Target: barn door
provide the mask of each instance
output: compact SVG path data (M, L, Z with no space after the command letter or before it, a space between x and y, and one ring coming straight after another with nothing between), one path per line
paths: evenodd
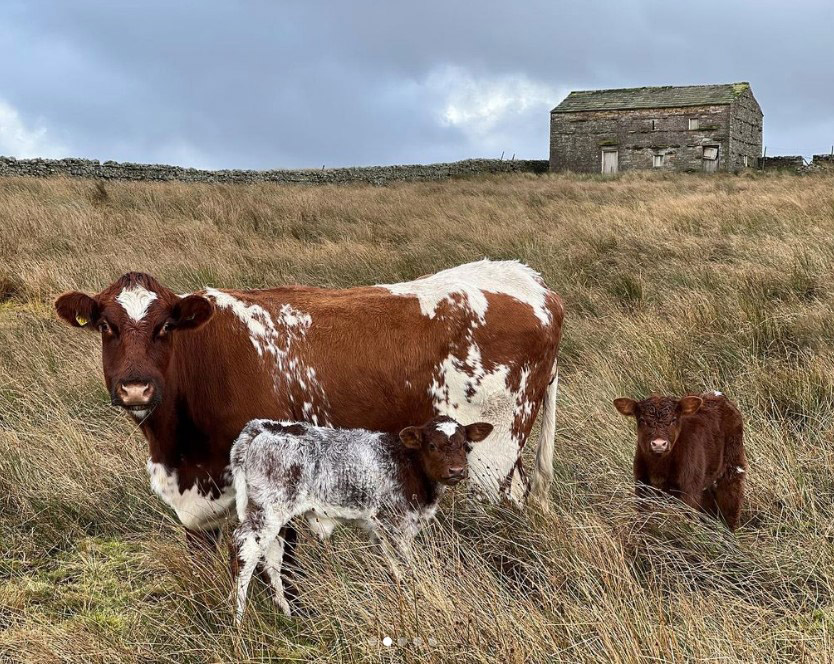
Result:
M719 160L719 146L705 146L703 149L703 170L706 172L713 172L717 171Z
M602 150L602 174L613 174L618 172L618 150Z

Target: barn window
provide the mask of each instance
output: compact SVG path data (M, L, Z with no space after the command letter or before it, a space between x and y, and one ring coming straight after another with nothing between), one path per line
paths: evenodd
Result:
M718 147L703 147L703 159L708 160L716 160L718 157Z
M688 126L689 130L695 130L699 129L699 119L697 118L689 118L688 122Z
M653 162L652 164L654 168L659 168L664 165L665 155L663 154L653 154Z

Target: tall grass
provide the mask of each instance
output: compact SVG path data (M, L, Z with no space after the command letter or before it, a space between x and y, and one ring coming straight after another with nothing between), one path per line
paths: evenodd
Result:
M0 180L0 661L244 661L268 658L345 661L827 661L834 641L834 295L834 177L629 174L609 181L591 177L518 175L375 188L200 185L9 179ZM101 379L97 338L59 324L51 311L51 299L66 288L96 291L127 270L147 270L179 292L204 286L257 287L289 283L346 286L407 279L483 256L520 259L536 267L566 302L552 514L481 505L460 488L444 502L438 521L420 536L413 572L398 585L363 538L345 530L324 546L303 534L298 551L306 574L300 585L309 616L290 621L277 614L261 586L241 629L233 627L224 556L196 564L187 556L180 529L166 508L150 494L144 471L146 444L127 417L109 407ZM674 504L659 503L654 514L637 516L630 495L634 431L610 404L615 396L718 388L736 400L745 416L750 467L747 500L736 536Z

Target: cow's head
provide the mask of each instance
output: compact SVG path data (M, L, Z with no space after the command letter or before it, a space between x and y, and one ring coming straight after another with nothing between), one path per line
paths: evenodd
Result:
M135 272L126 274L100 293L92 296L78 292L66 292L56 300L55 305L58 315L72 326L99 332L102 340L102 356L105 381L113 404L125 408L138 420L146 418L164 397L165 381L173 351L172 336L200 327L213 315L213 306L210 301L199 295L178 296L149 275Z
M702 398L695 396L687 396L680 399L654 395L640 402L627 398L614 399L614 406L621 414L635 418L637 423L637 446L644 454L661 457L671 452L680 434L682 417L695 414L702 405Z
M402 442L406 447L418 451L423 469L430 480L447 485L454 485L466 478L468 472L467 453L472 449L472 444L483 440L493 431L493 425L483 422L475 423L464 426L449 417L441 416L433 419L419 427L408 427L402 430L399 435Z

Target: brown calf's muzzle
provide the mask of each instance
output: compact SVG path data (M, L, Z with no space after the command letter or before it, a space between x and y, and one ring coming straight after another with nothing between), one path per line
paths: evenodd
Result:
M654 438L650 441L649 445L651 452L659 456L663 455L670 451L671 447L670 441L665 438Z

